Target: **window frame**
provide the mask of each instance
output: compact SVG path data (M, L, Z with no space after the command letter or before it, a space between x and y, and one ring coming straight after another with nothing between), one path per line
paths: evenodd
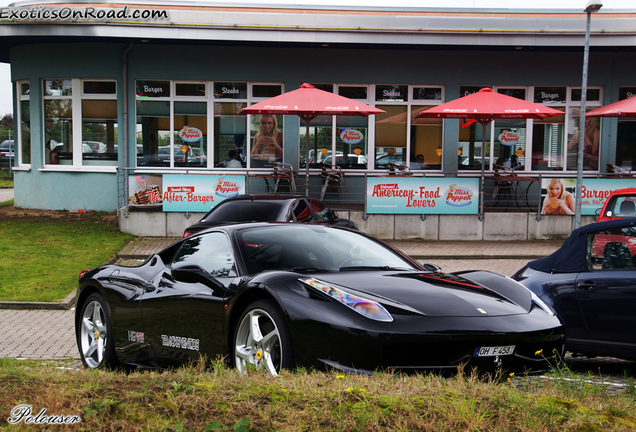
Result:
M119 156L114 162L107 165L99 165L91 164L89 159L85 160L90 163L84 163L83 154L83 141L82 131L83 123L82 100L115 100L119 105L118 96L118 86L116 78L54 78L48 77L40 79L40 87L42 91L41 105L42 119L42 136L40 149L42 156L42 162L43 170L50 170L61 171L72 170L106 172L116 172L119 161ZM51 164L47 158L46 143L46 129L45 124L46 120L45 105L47 100L71 100L72 140L72 157L71 164ZM46 95L46 81L57 80L71 80L71 95L49 96ZM89 93L84 93L84 82L111 82L115 84L115 93L111 94ZM119 117L119 106L117 111Z

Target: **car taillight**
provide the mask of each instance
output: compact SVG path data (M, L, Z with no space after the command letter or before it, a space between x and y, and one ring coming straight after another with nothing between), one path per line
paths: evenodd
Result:
M92 269L85 269L81 271L79 275L79 279L80 278L86 273Z
M183 236L181 237L184 238L185 238L193 234L190 232L184 232Z

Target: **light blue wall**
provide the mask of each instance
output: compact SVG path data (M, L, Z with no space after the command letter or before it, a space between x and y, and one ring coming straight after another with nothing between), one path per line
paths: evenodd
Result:
M582 52L536 52L532 50L458 49L450 50L362 47L355 49L327 47L305 48L136 44L129 53L128 94L128 134L135 141L135 114L134 79L199 80L270 82L283 82L287 91L295 89L301 82L412 84L444 85L446 101L458 98L460 85L559 86L581 86ZM31 90L32 160L31 171L16 173L16 205L31 208L113 210L117 208L117 183L116 174L38 171L43 165L42 105L38 102L41 98L41 80L45 78L117 78L119 93L119 124L123 125L122 56L126 44L46 44L18 46L11 51L12 81L29 79ZM588 86L604 86L604 103L617 101L619 86L635 86L636 80L627 66L625 52L591 52ZM457 120L447 120L444 129L444 171L451 172L456 169L458 136ZM614 153L616 120L604 120L602 143L601 168ZM299 140L299 119L289 115L285 120L285 141L290 144ZM298 161L297 146L285 145L285 161ZM135 160L135 147L131 146L128 154L132 165ZM362 191L362 179L348 183ZM119 148L124 147L120 136Z

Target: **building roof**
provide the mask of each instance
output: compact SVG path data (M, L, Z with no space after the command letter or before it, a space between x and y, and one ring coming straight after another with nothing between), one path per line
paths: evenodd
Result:
M93 2L81 1L53 1L18 2L3 10L0 21L0 61L8 61L8 48L25 43L110 41L152 43L276 44L299 46L308 45L348 46L362 44L366 46L448 47L497 47L546 49L562 48L582 49L587 15L581 11L568 10L456 9L421 8L302 6L278 5L233 5L229 3L213 3L165 1ZM629 11L600 10L591 21L591 49L636 48L636 9ZM71 11L77 15L62 19L45 19L54 9L60 14ZM130 18L131 13L150 14L154 12L163 15L154 19ZM22 16L16 16L16 7ZM120 17L125 12L129 17Z

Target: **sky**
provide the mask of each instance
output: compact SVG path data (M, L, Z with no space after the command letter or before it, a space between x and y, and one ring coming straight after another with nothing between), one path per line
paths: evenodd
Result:
M473 8L477 9L490 8L529 9L578 9L582 10L587 6L588 0L461 0L443 0L444 8ZM435 8L440 7L440 0L300 0L232 0L231 4L276 4L300 6L305 5L322 5L380 7L390 5L396 7L430 7ZM12 92L10 77L10 68L8 64L0 63L0 117L13 111ZM616 9L636 9L634 0L602 0L603 10ZM15 2L7 0L0 0L0 8Z

